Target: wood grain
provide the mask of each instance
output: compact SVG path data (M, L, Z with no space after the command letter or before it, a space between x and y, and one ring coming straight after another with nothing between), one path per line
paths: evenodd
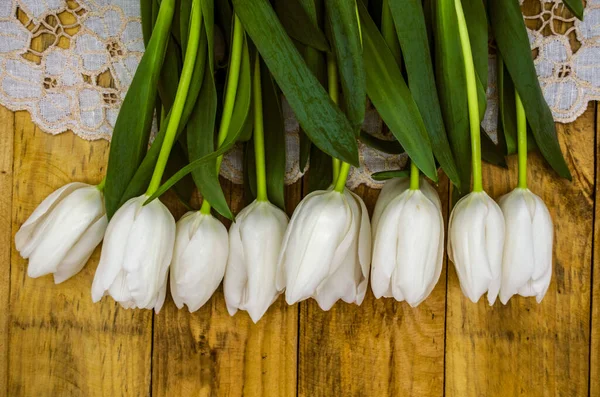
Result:
M0 395L8 395L8 336L10 313L9 299L10 293L10 273L12 237L12 218L13 152L14 118L14 114L4 107L0 106L0 221L0 313L3 313L0 317L0 363L5 363L5 365L0 364Z
M99 254L99 248L82 272L60 285L55 285L51 276L33 279L26 276L27 262L12 248L9 332L9 369L8 396L148 396L150 389L150 360L152 325L150 311L123 310L114 301L107 299L98 304L92 304L90 289ZM107 141L88 142L68 132L54 137L34 127L28 112L15 113L12 231L16 232L40 202L54 190L71 181L99 182L104 175L108 149Z
M600 397L600 204L599 200L600 194L600 137L597 132L600 130L600 121L597 116L596 121L596 137L595 142L596 168L595 191L594 238L594 242L592 286L591 334L590 343L590 397ZM598 112L598 105L596 102L596 112Z
M492 308L482 299L475 305L462 295L454 268L450 265L448 285L446 344L446 396L583 396L588 394L590 322L590 289L594 184L594 145L595 107L591 107L572 125L558 125L559 138L573 177L573 182L562 180L556 176L537 154L530 154L528 172L530 189L544 200L551 212L555 227L554 272L550 287L542 303L538 305L533 298L513 297L505 307L498 300ZM517 182L516 158L510 158L508 172L491 166L484 167L484 187L496 199L513 188Z
M405 302L397 302L393 299L375 299L369 287L365 300L360 307L342 302L336 303L330 311L324 313L312 299L300 303L300 318L298 386L298 395L307 397L320 396L440 396L443 392L444 360L444 336L446 277L444 270L437 286L429 298L414 310ZM356 191L364 200L371 214L378 195L378 191L361 187ZM444 207L444 216L447 221L448 181L443 177L438 188Z
M296 364L298 313L295 306L287 306L282 296L274 303L258 324L254 325L246 312L238 312L233 318L228 314L221 287L209 302L197 312L191 314L184 309L178 310L170 298L155 320L153 366L153 396L279 396L292 397L296 395ZM243 192L240 186L225 182L224 187L225 193L229 194L232 211L236 213L244 207ZM286 206L290 215L301 197L300 184L286 187Z

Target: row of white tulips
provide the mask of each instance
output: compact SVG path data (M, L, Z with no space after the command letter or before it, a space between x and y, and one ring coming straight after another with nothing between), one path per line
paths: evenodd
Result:
M80 183L70 183L48 196L22 226L15 237L16 247L23 257L29 259L28 275L33 278L53 273L56 284L62 282L81 271L98 244L104 239L100 260L92 286L92 298L95 303L107 294L126 308L161 309L165 299L169 271L171 294L178 309L187 306L192 313L207 303L224 278L224 293L229 314L245 309L256 323L282 292L288 305L313 297L323 310L328 310L339 300L360 305L365 297L370 272L372 290L376 298L391 297L415 307L430 295L441 275L444 253L444 226L440 199L435 189L421 177L420 189L410 189L409 178L397 178L387 182L376 204L371 225L363 199L347 189L340 193L332 189L310 193L297 207L290 221L283 211L267 201L255 201L240 212L228 233L223 224L210 214L189 211L176 223L168 209L158 199L144 206L147 196L130 199L107 223L101 188ZM474 192L461 199L453 209L449 224L448 253L455 266L463 293L475 303L486 291L489 303L493 305L498 295L505 305L512 295L535 296L540 302L551 280L553 229L550 215L542 200L527 189L517 188L500 199L500 206L484 192Z

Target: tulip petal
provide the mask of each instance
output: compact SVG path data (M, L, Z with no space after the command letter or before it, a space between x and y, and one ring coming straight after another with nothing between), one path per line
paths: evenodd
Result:
M247 215L241 223L241 239L243 246L246 267L245 271L248 276L240 309L246 310L255 323L260 319L279 295L275 285L278 255L287 224L287 217L284 212L269 202L259 202Z
M246 260L244 256L244 248L240 233L240 224L248 213L243 211L250 209L246 207L238 214L234 223L230 226L229 233L229 252L226 270L223 283L224 296L228 312L232 316L236 313L242 304L242 298L248 278L248 276L245 264Z
M190 312L196 311L206 303L217 289L224 276L228 259L229 243L229 237L226 229L221 222L211 215L196 213L193 217L193 224L190 231L194 234L183 250L173 260L171 274L172 279L171 284L176 283L176 288L171 290L172 294L176 291L181 302L187 305Z
M35 245L30 245L25 251L30 249L28 273L29 277L37 277L56 272L58 267L69 251L77 242L85 232L96 220L104 215L101 194L95 187L86 187L74 191L58 203L47 215L35 232L33 237L28 245L35 241Z
M92 285L92 298L93 302L98 302L110 288L113 292L108 293L118 302L124 302L116 297L130 296L129 291L121 291L126 288L123 271L123 262L127 245L127 241L135 220L136 211L140 200L144 198L136 197L126 202L115 214L109 223L106 230L99 263L94 278Z
M372 231L374 241L377 231L377 227L379 223L381 216L391 201L408 189L410 185L410 177L402 177L400 178L394 178L387 181L382 188L376 203L371 221Z
M90 226L67 254L54 274L55 285L61 283L78 273L83 268L98 245L102 240L108 224L107 216L103 215Z
M34 247L37 245L37 241L31 241L41 238L44 234L41 230L35 234L35 238L32 236L40 224L44 221L47 214L51 212L62 200L76 190L81 188L91 186L84 183L74 182L65 185L52 193L46 197L23 224L15 236L15 244L16 248L21 254L25 258L29 257L31 249L25 246Z
M353 192L349 191L349 193L353 196L360 206L360 226L358 238L358 260L359 260L362 272L362 277L357 288L357 297L356 302L359 306L364 299L367 289L371 265L372 243L372 237L371 226L367 209L363 200Z
M533 245L534 233L532 226L532 216L525 198L523 189L517 189L512 192L502 197L500 201L505 221L505 232L506 236L503 254L502 271L502 278L500 294L500 300L505 305L513 295L518 293L522 286L526 285L531 278L534 270L534 249Z
M336 270L332 265L338 247L348 232L350 225L350 211L345 202L344 196L334 191L321 191L320 194L310 196L304 199L305 204L300 211L297 210L292 218L293 227L290 232L284 258L283 264L286 268L286 300L288 304L292 304L312 296L317 287L330 275Z
M135 221L127 238L127 248L123 262L123 269L126 273L125 278L127 286L138 308L154 309L157 313L160 309L159 293L167 277L168 268L171 261L175 238L175 221L166 207L159 200L155 200L138 208Z

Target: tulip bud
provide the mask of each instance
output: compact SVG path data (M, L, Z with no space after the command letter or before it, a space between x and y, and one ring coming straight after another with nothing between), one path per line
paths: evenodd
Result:
M504 241L504 218L498 205L486 193L482 192L473 192L459 200L451 214L449 224L448 255L455 266L463 293L473 302L477 302L482 295L487 291L488 302L492 305L498 295L500 289L502 256Z
M85 265L98 244L102 241L108 223L105 211L102 192L95 186L74 182L66 185L52 193L41 203L17 232L15 238L15 246L23 258L29 259L28 276L34 278L53 273L55 284L60 283L77 274Z
M286 300L289 305L313 296L323 310L329 310L338 299L351 303L361 304L365 296L369 273L371 250L371 233L367 210L361 198L344 188L343 194L333 190L314 192L305 197L299 205L293 215L285 235L279 259L277 282L278 290L286 289Z
M144 205L148 197L144 195L129 200L115 213L108 226L99 264L92 284L92 300L97 303L104 295L109 295L125 308L137 308L154 309L158 313L164 302L166 292L167 274L173 251L175 236L175 222L169 211L158 199Z
M240 212L229 230L229 255L224 282L224 291L227 307L230 314L234 315L238 309L246 310L255 323L261 318L280 293L276 287L277 264L279 253L288 222L288 217L282 210L267 201L255 201Z
M500 292L500 301L505 304L515 293L525 297L535 296L538 303L542 300L550 284L552 268L553 225L549 211L541 198L534 194L528 189L518 188L500 198L499 202L505 218L506 226L505 242L502 266L502 280Z
M420 189L414 190L408 189L409 183L392 180L387 182L384 188L388 187L382 200L378 200L375 210L379 215L377 226L373 231L373 257L371 273L371 287L376 298L393 296L398 301L405 300L414 308L428 297L440 277L443 261L444 227L440 199L436 191L421 177ZM394 194L395 198L389 200ZM389 187L390 182L394 183Z
M224 277L228 254L228 235L225 226L211 214L203 214L199 212L187 212L177 223L177 233L171 271L170 286L173 299L178 308L182 308L186 304L190 312L196 311L208 301L218 287Z

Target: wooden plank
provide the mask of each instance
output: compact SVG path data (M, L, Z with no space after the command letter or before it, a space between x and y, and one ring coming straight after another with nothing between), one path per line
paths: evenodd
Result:
M296 395L296 363L298 314L296 307L288 307L282 296L275 302L258 324L254 325L246 312L239 312L233 317L228 315L221 287L209 302L196 313L191 314L185 309L178 311L172 300L168 298L163 311L155 318L153 366L153 396L242 396L283 396L292 397ZM244 207L242 187L227 182L222 185L230 197L231 207L235 214ZM294 209L301 196L301 185L297 184L286 187L286 200L289 214Z
M554 265L551 285L542 303L538 305L534 298L513 297L505 307L499 301L491 308L483 298L475 305L462 295L454 267L449 270L448 288L446 343L446 396L583 396L588 394L590 323L590 290L594 180L594 145L595 107L591 106L574 124L558 126L559 136L566 159L573 176L573 181L562 180L544 163L539 155L530 153L528 171L530 189L544 200L552 214L555 230ZM512 189L517 184L517 165L515 156L509 160L510 171L484 166L484 186L492 197L497 198Z
M0 106L0 152L0 192L3 192L0 196L0 313L5 314L0 317L0 395L8 395L8 335L9 324L10 268L10 262L12 239L11 227L13 171L13 146L14 124L14 114L4 107Z
M600 195L600 161L598 161L600 157L600 120L596 119L596 164L595 207L594 224L595 228L594 233L593 273L592 278L593 283L592 288L591 332L590 355L590 397L600 397L600 203L599 199ZM596 102L596 111L598 112L598 105Z
M444 270L437 286L429 298L416 309L411 308L406 302L397 302L392 299L375 299L370 288L361 307L338 301L329 312L323 312L313 299L300 303L300 316L298 394L305 397L330 396L439 396L443 393L444 359L444 335L446 279ZM362 196L371 214L379 191L361 187L355 192ZM448 181L444 176L438 186L446 220L447 216Z
M40 396L55 395L90 396L148 396L150 389L151 325L151 311L123 310L114 301L107 299L98 304L91 303L90 289L100 250L96 250L89 264L76 276L60 285L55 285L51 276L33 279L26 276L27 263L13 248L12 255L10 307L9 396ZM42 200L54 190L71 181L99 182L104 175L109 143L102 141L88 142L70 133L53 136L45 133L34 126L28 113L20 112L15 114L14 157L14 179L12 225L13 235Z

